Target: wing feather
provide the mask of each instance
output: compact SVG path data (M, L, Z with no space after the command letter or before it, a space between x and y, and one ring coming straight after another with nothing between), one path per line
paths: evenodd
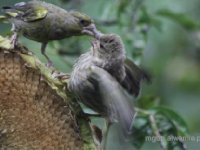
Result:
M35 2L36 3L30 2L22 2L18 3L13 6L5 6L1 8L4 10L5 14L9 16L9 17L13 17L19 19L20 19L26 22L32 22L37 21L43 19L47 16L48 12L48 9L41 5L39 4L41 3Z
M141 85L142 80L147 80L145 81L150 82L151 80L151 78L149 74L142 69L141 69L136 65L129 59L126 59L125 62L125 68L126 76L122 83L121 83L124 88L131 94L137 96L139 95L140 87L140 83Z

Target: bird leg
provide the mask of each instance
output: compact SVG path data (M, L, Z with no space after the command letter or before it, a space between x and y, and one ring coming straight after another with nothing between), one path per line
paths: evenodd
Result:
M12 46L10 47L15 48L17 44L18 36L17 32L13 32L15 33L11 36L10 42L11 40L11 44Z
M48 62L47 63L47 67L52 67L53 65L53 63L50 59L45 52L46 46L47 46L47 42L43 43L42 42L41 51L42 55L44 55Z
M18 32L17 34L16 28L14 24L12 24L12 29L10 30L14 33L13 34L10 39L11 43L11 47L14 48L15 48L15 47L17 44L18 36Z
M70 74L60 72L56 71L54 71L53 74L52 74L54 78L57 78L61 80L65 80L70 78Z

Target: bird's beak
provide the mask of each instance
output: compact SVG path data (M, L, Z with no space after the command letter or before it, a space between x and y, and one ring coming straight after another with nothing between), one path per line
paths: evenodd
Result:
M97 30L95 24L93 23L88 26L87 27L83 27L82 33L85 34L95 37L96 39L100 39L100 38L102 34L101 32Z

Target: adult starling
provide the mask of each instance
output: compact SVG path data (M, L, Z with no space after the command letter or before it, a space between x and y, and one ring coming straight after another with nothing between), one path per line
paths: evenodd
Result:
M13 46L15 46L17 40L18 34L21 34L27 38L32 40L37 41L42 43L41 50L42 54L47 58L49 64L52 63L49 58L45 53L45 49L48 42L54 40L58 40L73 36L78 36L91 33L84 27L94 26L93 21L90 17L82 13L75 11L67 11L55 5L38 0L32 0L28 2L23 2L17 3L13 6L3 6L3 10L6 16L12 24L12 32L14 33L11 39Z
M70 79L69 84L69 89L77 95L82 103L91 108L107 119L110 123L118 121L122 128L122 131L126 134L131 133L132 124L135 114L134 108L131 102L132 97L130 96L131 94L135 96L139 94L141 80L145 79L149 80L148 75L131 61L126 58L125 53L125 49L123 43L121 39L118 35L112 34L101 34L99 37L99 41L95 40L92 47L88 53L82 54L74 66Z

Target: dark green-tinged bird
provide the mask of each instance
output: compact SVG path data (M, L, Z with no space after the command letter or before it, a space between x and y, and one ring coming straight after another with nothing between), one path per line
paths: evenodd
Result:
M93 21L90 17L82 13L75 11L67 11L55 5L38 0L34 0L27 2L22 2L18 3L13 6L4 6L3 8L5 15L12 24L12 32L14 33L11 39L14 47L16 44L17 38L20 33L27 38L32 40L37 41L42 43L41 51L43 55L48 59L48 63L52 64L49 58L45 53L45 49L48 42L54 40L58 40L73 36L78 36L86 34L92 35L92 33L86 29L83 28L87 27L94 26Z
M123 43L121 39L118 35L112 34L99 34L99 41L95 40L92 47L88 53L82 54L74 66L70 79L69 84L69 89L77 95L82 103L91 108L107 119L110 123L118 121L122 128L122 130L126 135L130 133L133 120L135 114L134 107L131 102L131 95L138 96L140 88L140 84L142 80L150 80L148 75L125 56L125 49Z

